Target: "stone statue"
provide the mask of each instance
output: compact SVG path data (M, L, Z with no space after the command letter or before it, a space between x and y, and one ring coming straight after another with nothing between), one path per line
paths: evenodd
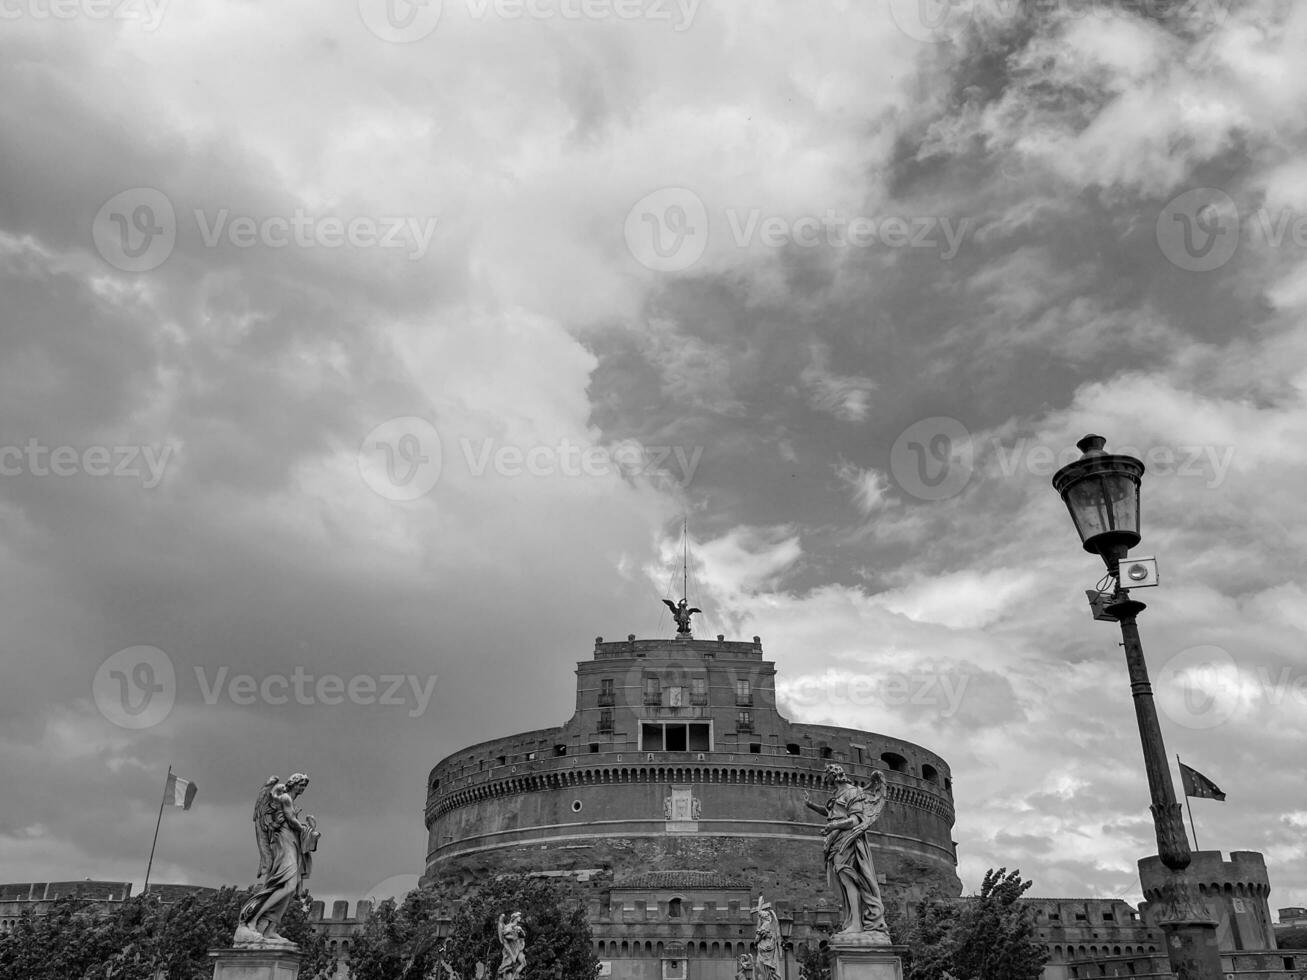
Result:
M497 931L503 951L503 957L497 973L498 980L519 980L527 964L524 953L526 940L524 928L521 923L521 912L514 911L506 922L502 912L498 918Z
M868 836L872 826L885 807L887 790L884 774L875 770L866 789L856 785L838 764L826 764L825 777L835 784L835 791L824 807L811 802L807 793L802 794L805 806L824 817L827 823L823 829L824 853L830 883L838 886L842 899L843 916L840 928L831 939L832 944L857 945L890 945L891 941L885 919L883 903L874 868Z
M702 613L702 610L696 607L688 607L688 599L682 598L678 604L674 604L670 599L663 599L664 604L670 609L673 617L677 624L677 634L688 637L691 633L691 616L696 613Z
M754 957L754 980L780 980L782 973L782 962L780 928L776 912L770 903L765 903L760 894L757 907L752 910L750 914L758 917L755 936L756 951Z
M747 953L740 954L737 960L734 980L752 980L753 972L753 959Z
M234 946L271 946L294 947L293 943L278 934L277 929L290 903L301 894L303 880L311 875L312 857L320 837L313 816L303 816L294 803L310 782L307 775L295 773L283 784L275 775L266 781L255 802L254 821L260 857L258 877L263 884L241 907L234 939Z

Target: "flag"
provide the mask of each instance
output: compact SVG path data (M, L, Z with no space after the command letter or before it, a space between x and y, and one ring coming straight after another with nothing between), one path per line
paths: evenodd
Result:
M1213 782L1205 776L1182 763L1179 763L1184 793L1186 797L1214 799L1218 801L1224 801L1227 795Z
M192 782L169 772L164 795L165 803L175 806L181 807L186 810L190 809L197 792L197 786Z

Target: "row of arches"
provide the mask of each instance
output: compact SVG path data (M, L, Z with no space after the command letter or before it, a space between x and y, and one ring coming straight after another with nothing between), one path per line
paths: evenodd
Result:
M657 941L597 940L595 944L595 952L601 958L615 958L649 956L655 958L662 958L667 950L663 942ZM755 945L746 941L732 942L688 941L677 945L677 949L682 951L687 958L698 956L718 957L725 956L733 956L754 951Z
M482 801L527 793L590 785L616 785L634 783L711 783L756 785L815 790L821 788L825 777L821 771L759 766L738 767L716 766L636 766L615 767L580 767L521 775L455 791L438 798L429 812L430 817L440 817L454 809ZM888 801L929 812L951 823L954 817L952 806L943 798L921 789L890 783L888 787Z
M1233 897L1263 899L1269 897L1270 890L1269 884L1250 882L1197 882L1197 889L1200 895L1206 897ZM1150 901L1157 901L1162 897L1158 888L1145 889L1145 898Z
M1065 945L1054 945L1051 950L1052 960L1058 962L1073 960L1094 959L1107 956L1140 955L1157 952L1156 945L1115 945L1111 946L1101 945Z

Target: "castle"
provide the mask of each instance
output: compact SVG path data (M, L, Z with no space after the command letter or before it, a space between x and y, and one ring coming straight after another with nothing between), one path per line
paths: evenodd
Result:
M892 917L910 912L931 890L959 896L951 769L936 753L886 733L790 722L776 708L775 663L763 659L762 643L695 639L684 631L675 638L596 642L590 659L578 662L575 711L564 725L486 741L455 752L437 763L427 778L425 881L476 882L499 873L524 872L560 879L585 901L603 976L624 980L734 980L739 956L752 952L755 905L765 899L777 908L785 955L785 980L798 980L798 952L816 948L839 922L838 898L825 881L819 823L802 803L825 798L824 766L837 762L857 781L883 771L889 800L870 837L879 879ZM1139 861L1144 901L1137 910L1119 899L1029 898L1038 937L1050 953L1043 980L1080 980L1091 977L1170 977L1162 932L1149 916L1162 867L1155 856ZM1227 975L1242 980L1303 980L1307 975L1307 950L1277 950L1266 866L1260 853L1197 851L1188 873L1219 922L1217 937ZM0 930L9 929L25 909L39 913L58 896L72 893L106 905L130 897L131 883L88 882L0 885ZM373 906L336 901L328 917L323 902L314 902L310 917L342 961ZM152 885L168 901L194 888ZM1281 909L1281 921L1307 922L1307 910Z

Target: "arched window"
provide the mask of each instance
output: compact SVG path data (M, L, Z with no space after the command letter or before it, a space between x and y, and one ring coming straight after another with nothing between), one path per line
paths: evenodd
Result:
M923 779L933 784L938 784L939 780L939 775L936 768L928 764L923 764L921 768L921 774Z
M888 752L881 755L881 760L888 769L897 772L906 772L907 768L907 760L902 756L896 753Z
M668 916L674 918L678 918L682 917L682 898L672 898L668 903Z
M796 743L786 743L786 753L790 755L801 755L801 747Z

